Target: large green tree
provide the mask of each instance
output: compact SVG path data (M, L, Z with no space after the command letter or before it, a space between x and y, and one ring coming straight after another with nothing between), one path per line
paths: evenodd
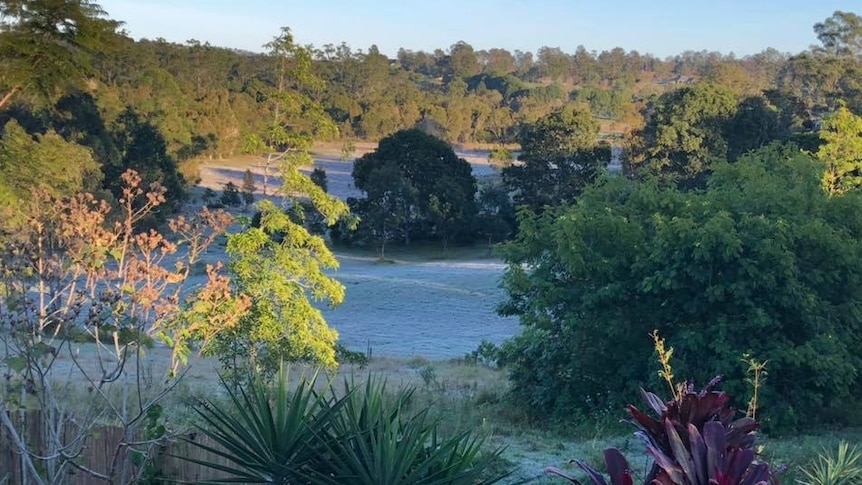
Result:
M57 197L69 196L79 191L97 189L102 177L98 164L94 159L91 151L84 147L67 141L51 130L43 135L30 136L16 121L10 121L3 128L3 133L0 139L0 206L17 206L30 198L31 189L40 188Z
M770 146L741 157L735 164L717 165L705 191L682 191L654 179L640 181L612 178L586 190L574 205L541 216L522 216L518 238L503 248L508 267L503 284L509 296L502 313L519 316L525 331L506 345L506 359L517 400L538 415L566 417L574 413L621 407L637 389L655 379L650 332L657 328L675 350L674 370L677 376L703 382L718 374L727 375L727 390L742 399L748 394L743 356L768 361L769 375L760 392L761 416L774 429L849 419L862 398L862 378L860 300L862 293L862 200L856 192L830 198L820 186L821 165L794 147Z
M726 88L717 85L700 83L693 86L687 86L661 95L648 106L646 112L646 123L643 129L635 133L635 142L627 157L633 169L647 172L675 182L685 188L702 187L713 165L726 159L728 147L723 134L724 126L737 109L737 102L733 93Z
M862 55L862 17L851 12L837 11L824 21L814 25L814 30L825 51L832 54L854 56Z
M54 99L71 86L80 86L92 72L93 57L112 36L119 23L106 18L106 13L97 3L87 0L5 0L0 3L0 84L3 90L0 105L1 110L18 92L29 91L49 99Z
M609 147L598 144L599 124L586 109L567 107L555 110L523 130L519 140L522 150L517 163L503 169L502 178L507 187L513 192L516 205L528 207L538 213L546 207L573 201L586 185L594 180L601 169L607 166L611 155Z
M356 187L364 192L366 201L362 206L378 229L380 236L390 240L393 233L402 234L401 240L408 244L414 238L435 238L445 245L453 239L468 233L477 209L475 200L476 182L469 163L457 156L449 144L441 140L416 129L398 132L381 140L376 151L364 155L355 162L353 172Z

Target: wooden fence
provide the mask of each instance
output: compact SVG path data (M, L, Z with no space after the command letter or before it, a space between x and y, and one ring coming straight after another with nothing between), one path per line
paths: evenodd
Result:
M192 482L225 476L218 472L182 459L177 456L228 464L224 460L191 444L181 440L176 440L159 449L153 464L158 478L163 478L171 481ZM96 429L87 441L77 461L85 467L101 473L107 473L116 452L118 445L124 442L123 428L106 426ZM0 425L0 485L13 484L30 485L33 481L29 480L25 483L20 456L17 452L12 440L5 428ZM32 450L44 450L44 446L35 442L42 436L42 423L39 412L32 411L23 419L14 419L20 434L24 435ZM105 482L73 467L67 467L68 471L66 485L82 485L97 484ZM209 438L199 432L185 436L209 445L213 444ZM63 441L67 443L74 437L75 430L67 429ZM44 469L44 464L34 459L34 464L37 470ZM122 447L124 453L131 452L128 448ZM157 480L153 483L163 483Z

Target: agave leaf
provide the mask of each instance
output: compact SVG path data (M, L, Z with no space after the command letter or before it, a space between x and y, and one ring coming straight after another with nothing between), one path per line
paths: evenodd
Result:
M697 481L696 483L700 485L707 485L709 482L707 458L707 448L702 436L694 424L689 423L688 427L689 441L692 459L695 470Z
M704 425L703 439L707 449L707 470L710 481L718 479L717 471L724 469L724 463L726 446L725 435L725 430L722 424L711 420Z
M604 451L604 456L608 473L611 478L611 483L614 485L633 485L633 482L629 466L626 459L618 449L614 448L609 448Z

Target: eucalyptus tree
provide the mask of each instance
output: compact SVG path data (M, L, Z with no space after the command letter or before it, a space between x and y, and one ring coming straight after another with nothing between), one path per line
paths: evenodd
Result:
M54 100L70 87L82 85L93 70L92 62L95 56L106 43L111 41L120 22L109 19L104 9L96 3L88 0L2 0L0 4L0 85L3 91L0 100L0 109L7 105L19 92L27 92L49 100Z

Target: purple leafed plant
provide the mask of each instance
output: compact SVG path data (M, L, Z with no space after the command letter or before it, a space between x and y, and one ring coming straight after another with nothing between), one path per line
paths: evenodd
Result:
M696 392L691 384L683 384L676 398L666 402L653 393L641 390L643 400L655 415L646 414L632 404L627 407L631 423L637 428L636 435L645 442L647 452L655 462L644 480L644 485L763 485L777 483L768 465L757 460L754 448L755 432L759 425L754 419L746 417L737 418L737 410L729 406L730 396L721 391L712 390L721 378L715 378L703 389ZM632 485L633 481L627 461L620 451L610 447L603 453L611 483L600 473L581 461L574 461L587 475L592 485ZM547 474L556 475L581 485L580 481L559 469L551 467L545 470Z

